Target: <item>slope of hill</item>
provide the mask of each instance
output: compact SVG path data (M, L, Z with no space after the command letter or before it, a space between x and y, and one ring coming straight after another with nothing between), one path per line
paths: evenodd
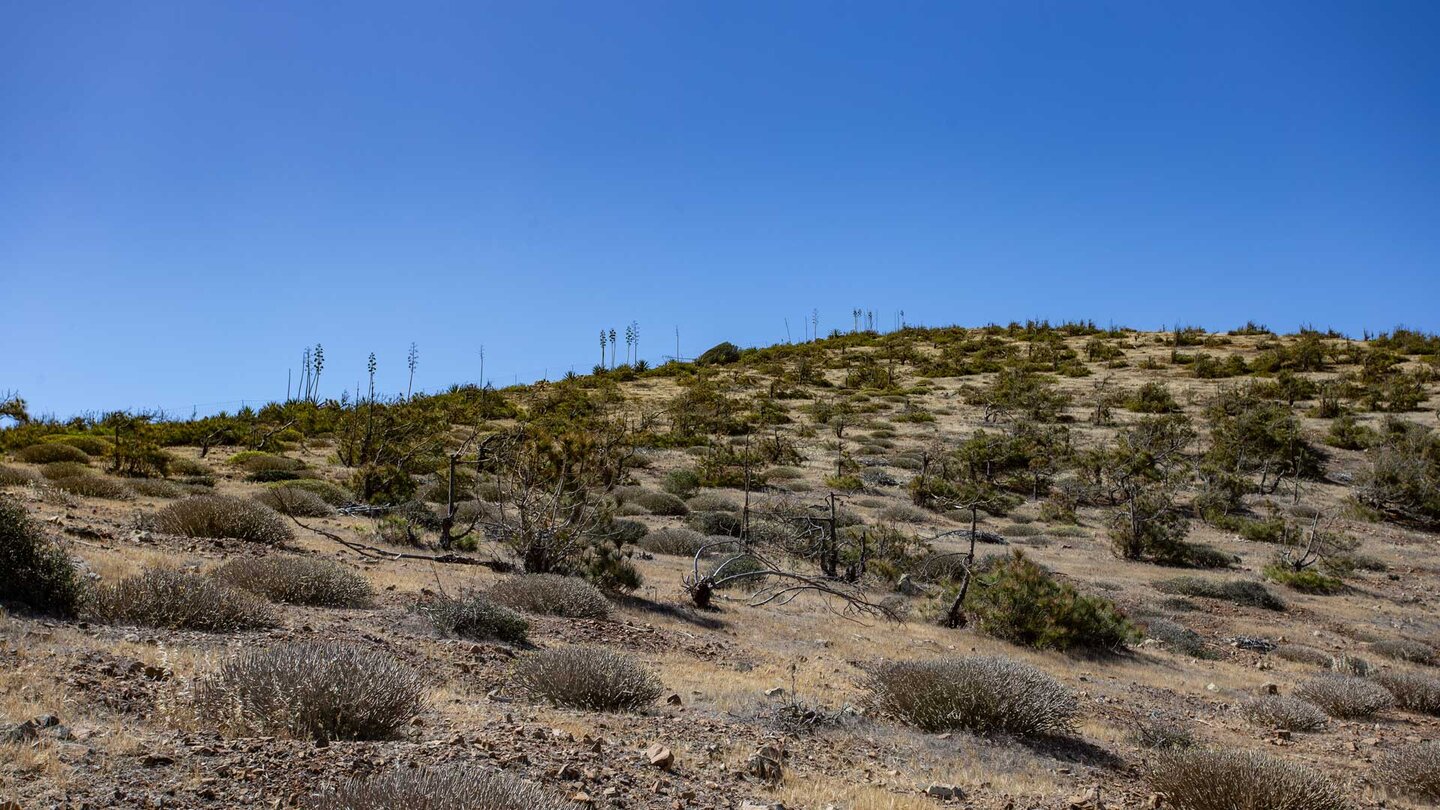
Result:
M1440 520L1440 436L1435 432L1440 338L1403 330L1362 341L1314 331L1280 337L1254 325L1225 335L1187 329L1164 333L1031 324L850 334L750 351L718 346L695 363L618 369L497 391L464 387L403 400L297 401L182 423L131 413L61 424L26 420L0 432L1 549L12 570L0 574L0 723L0 807L400 807L411 780L432 796L454 795L494 772L536 787L477 807L562 802L609 807L1230 807L1221 784L1263 807L1415 806L1439 796L1440 641L1434 552Z

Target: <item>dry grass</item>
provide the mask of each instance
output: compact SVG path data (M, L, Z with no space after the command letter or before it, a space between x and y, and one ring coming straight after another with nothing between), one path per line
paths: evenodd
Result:
M637 711L651 705L663 691L662 685L653 673L631 656L605 647L587 645L540 651L523 657L516 664L513 675L514 684L532 697L549 700L559 705L595 711Z
M144 521L147 526L161 532L192 537L238 539L272 545L292 540L293 533L286 521L275 511L261 504L245 499L224 495L203 495L193 497L168 505Z
M286 555L271 555L263 557L238 558L231 560L212 572L213 577L226 585L263 596L274 602L291 604L343 608L364 608L374 604L374 592L368 581L360 574L336 562L317 558Z
M199 719L237 736L282 736L320 740L373 740L394 738L426 705L422 680L410 668L382 652L334 641L318 643L296 643L245 653L222 664L217 671L200 679L194 690L193 706Z
M1003 732L1022 734L1064 733L1072 728L1079 702L1064 686L1039 669L1012 659L997 657L946 658L928 661L882 663L871 673L868 684L873 705L882 712L927 731L962 729L978 733Z
M219 632L277 626L278 618L264 602L247 592L233 589L204 576L162 569L150 569L136 576L98 587L87 601L84 612L87 618L102 623Z
M1324 728L1327 724L1327 715L1318 706L1298 698L1287 696L1269 695L1253 700L1242 705L1241 712L1251 723L1262 728L1295 731L1314 731Z
M1152 789L1166 796L1169 805L1181 810L1339 810L1352 806L1343 794L1318 773L1306 767L1257 752L1235 751L1214 751L1190 749L1165 752L1158 756L1150 774Z
M533 574L503 578L488 590L487 595L493 602L529 613L576 618L605 618L610 615L611 605L600 590L585 580L551 574Z
M418 810L578 810L579 805L559 799L536 786L502 774L488 773L471 768L440 768L397 769L368 779L350 779L324 794L310 806L315 810L395 810L400 807Z
M1360 719L1370 717L1392 705L1395 699L1387 689L1373 682L1359 677L1337 674L1325 674L1303 682L1295 690L1295 696L1314 704L1331 717L1342 719Z

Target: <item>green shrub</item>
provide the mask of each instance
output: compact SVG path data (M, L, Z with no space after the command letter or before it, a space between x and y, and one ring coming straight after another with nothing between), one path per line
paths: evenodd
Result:
M1265 567L1263 572L1268 579L1277 584L1283 585L1299 592L1316 595L1331 595L1345 591L1345 585L1339 578L1323 574L1313 569L1297 571L1290 567L1279 564L1273 564Z
M1260 583L1241 580L1209 580L1191 576L1183 576L1154 583L1154 587L1164 593L1224 600L1238 605L1256 607L1277 611L1285 610L1285 604Z
M731 342L722 342L703 352L696 360L696 364L701 366L730 364L740 361L740 349Z
M1404 662L1429 666L1435 665L1437 661L1436 649L1425 643L1404 639L1377 641L1368 648L1373 652L1390 659Z
M460 598L440 597L420 607L421 612L425 614L437 630L443 634L478 640L493 639L514 643L526 641L530 623L517 612L494 602L482 595L472 594Z
M750 574L768 570L767 566L754 556L746 553L727 553L709 565L705 572L705 577L716 582L716 589L736 588L753 591L764 583L768 576L749 576L739 579L726 580L737 575ZM720 538L706 538L708 542Z
M1398 670L1386 670L1374 674L1374 680L1394 696L1394 703L1399 709L1440 717L1440 680L1433 676L1412 671Z
M1314 731L1324 728L1327 723L1327 717L1321 709L1313 704L1301 699L1287 696L1269 695L1242 704L1241 712L1251 723L1262 728L1292 731Z
M410 474L397 466L389 465L367 465L355 471L351 478L350 486L363 502L374 504L396 504L411 500L419 485Z
M605 525L596 528L589 534L596 539L605 541L622 546L636 543L649 532L648 527L638 521L626 519L612 521Z
M85 606L86 618L101 623L218 632L272 627L278 624L277 618L267 605L249 593L233 589L200 575L161 569L149 569L136 576L96 588Z
M648 491L640 494L633 500L651 514L662 516L684 516L688 514L689 510L685 502L678 496L664 492L652 492Z
M1167 387L1161 383L1155 382L1146 382L1128 397L1125 403L1127 409L1138 413L1157 414L1174 413L1179 411L1180 407Z
M40 466L40 474L48 480L53 480L80 475L88 475L94 473L86 463L70 461L58 461L44 464Z
M63 616L73 615L82 600L84 592L83 582L65 552L44 533L39 524L30 518L23 506L7 498L0 498L0 601L16 603L38 612Z
M336 510L320 496L309 490L294 487L286 483L279 483L263 489L252 496L255 501L283 515L298 517L321 517L333 515Z
M524 656L516 664L513 675L514 684L533 698L545 699L559 705L595 711L637 711L651 705L663 691L661 683L647 668L630 656L607 647L589 645L544 650Z
M211 573L214 578L228 586L260 595L279 603L339 608L364 608L374 604L374 591L364 576L339 563L330 560L289 555L269 555L262 557L233 558Z
M990 571L975 578L964 606L982 632L1016 644L1043 649L1114 649L1122 646L1136 635L1135 629L1108 599L1082 594L1070 584L1058 581L1045 569L1017 552L997 562Z
M662 480L661 488L667 493L683 499L687 499L695 495L700 487L700 480L697 472L690 469L679 469L667 473Z
M596 586L582 579L552 574L528 574L503 578L485 593L493 602L528 613L576 618L607 618L611 610L610 603Z
M142 496L166 499L175 499L183 497L190 493L184 486L176 482L160 479L137 478L127 481L126 485L134 494Z
M558 799L537 787L504 774L486 772L472 768L453 767L437 768L395 768L382 775L363 779L350 778L308 805L314 810L396 810L401 807L419 810L578 810L579 805Z
M87 435L63 434L65 435L53 435L45 437L44 442L56 442L66 444L78 448L88 456L93 457L100 457L108 455L113 451L114 446L111 441L100 437Z
M34 464L45 464L65 461L88 465L89 457L82 449L68 444L58 443L41 443L28 446L17 451L16 456L22 461Z
M197 718L223 732L245 737L282 736L321 741L340 740L378 740L395 738L426 705L424 683L413 670L385 653L341 641L289 644L244 653L222 664L215 672L198 680L193 697Z
M1440 741L1433 740L1400 748L1386 755L1376 767L1379 780L1387 789L1406 797L1427 803L1440 803Z
M254 473L271 470L290 471L298 471L306 465L300 460L261 451L243 451L230 457L226 462L248 473Z
M1351 803L1320 774L1306 767L1257 752L1189 749L1160 752L1149 774L1150 788L1166 797L1168 806L1183 810L1349 810Z
M867 683L872 704L880 711L929 732L960 729L981 734L999 732L1027 735L1069 732L1079 711L1078 701L1064 686L1037 668L1003 657L951 657L927 661L888 661L873 668Z
M1382 686L1364 678L1338 674L1324 674L1301 683L1295 690L1295 696L1317 705L1329 716L1342 719L1359 719L1368 718L1392 705L1394 701L1393 695Z
M202 495L169 504L146 520L144 524L156 531L190 537L238 539L272 545L292 540L293 533L283 517L270 508L250 500L224 495Z

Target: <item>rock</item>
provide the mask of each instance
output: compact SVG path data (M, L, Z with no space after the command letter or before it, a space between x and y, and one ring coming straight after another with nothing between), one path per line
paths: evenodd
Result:
M656 742L646 749L645 755L650 764L665 770L669 770L673 766L675 757L672 751L668 748Z
M0 742L7 743L18 743L36 739L37 731L33 723L28 721L25 723L0 725Z
M682 705L682 698L677 692L676 694L672 694L666 698L667 705L678 706Z
M776 686L765 690L764 694L768 697L776 697L785 694L785 688Z
M61 725L61 721L58 716L51 714L43 714L32 719L31 723L38 728L49 728Z
M761 746L747 758L746 768L750 774L765 781L779 781L783 775L783 768L782 761L784 757L783 742L775 741Z
M562 780L571 781L580 779L582 775L580 770L572 764L567 763L558 768L555 772L555 778Z
M924 595L927 591L920 585L914 582L909 574L904 574L899 580L896 585L896 590L904 595L917 596Z
M1279 695L1279 689L1278 684L1272 682L1268 682L1263 684L1260 690L1261 694L1270 695Z
M1219 692L1219 687L1215 683L1211 682L1206 685L1206 690L1212 692Z
M743 800L739 806L738 810L785 810L785 805L782 803L771 803L757 802L749 800Z
M925 791L926 795L935 798L943 800L955 799L964 797L963 791L955 785L934 783L928 786Z

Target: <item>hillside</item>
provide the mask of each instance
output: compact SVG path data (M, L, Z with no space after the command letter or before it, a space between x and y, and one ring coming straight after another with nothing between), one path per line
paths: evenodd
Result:
M1 434L0 603L0 807L391 807L417 772L433 796L461 790L445 774L501 772L528 785L494 808L552 802L633 808L1231 807L1219 784L1249 797L1310 781L1306 802L1255 807L1423 806L1440 798L1440 571L1434 558L1440 530L1440 338L1405 330L1361 339L1311 331L1279 336L1253 324L1232 333L1107 331L1088 324L856 332L755 350L719 345L695 362L620 368L499 390L465 387L407 398L305 399L189 421L122 413L63 423L28 419L18 399ZM396 780L383 801L371 778Z

